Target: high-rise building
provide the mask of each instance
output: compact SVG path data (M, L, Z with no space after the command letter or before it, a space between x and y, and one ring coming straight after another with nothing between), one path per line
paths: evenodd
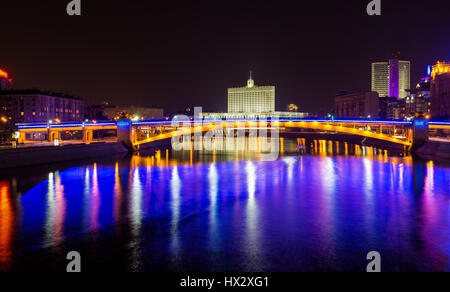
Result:
M410 61L402 61L396 60L396 61L398 65L398 90L395 86L393 89L394 97L395 97L398 91L398 97L401 98L405 98L408 94L407 90L412 88L411 87L411 77L410 73L411 69L411 65Z
M388 62L378 62L376 63L372 63L372 91L378 93L380 97L388 97L389 95L389 66Z
M432 68L431 79L431 96L432 118L443 118L450 119L450 63L443 62L439 62Z
M397 57L386 62L380 62L372 63L372 91L377 92L380 97L394 97L403 99L407 97L408 93L407 92L410 88L410 66L411 66L409 61L400 61Z
M247 87L233 88L228 89L228 113L270 113L275 112L275 86L256 86L252 77L250 73L250 78L247 83Z

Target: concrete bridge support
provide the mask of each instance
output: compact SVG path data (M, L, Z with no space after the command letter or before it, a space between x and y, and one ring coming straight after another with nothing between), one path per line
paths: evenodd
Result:
M411 151L414 151L413 152L417 150L422 146L429 141L429 125L427 120L418 118L420 119L418 119L414 120L412 132L412 144Z
M134 141L133 134L132 124L131 120L123 119L117 121L117 133L118 141L123 143L123 144L130 152L134 152L133 139Z
M20 132L20 136L18 140L18 143L25 143L26 139L26 133L24 132Z
M93 130L90 130L85 128L84 130L83 128L83 142L87 144L90 144L93 140Z
M49 142L55 143L53 142L58 139L58 140L62 140L60 138L60 134L59 130L53 130L49 129L48 134L48 138Z

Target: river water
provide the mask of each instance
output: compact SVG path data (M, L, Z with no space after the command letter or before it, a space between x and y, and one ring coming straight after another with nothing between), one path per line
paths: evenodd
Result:
M127 157L21 170L0 176L0 271L65 271L68 251L79 251L82 257L82 268L86 271L252 271L365 271L368 262L366 258L368 252L377 251L381 254L383 271L450 271L450 167L430 161L417 161L409 157L393 155L371 148L318 141L318 146L309 153L298 154L286 150L277 161L261 161L257 152L209 153L161 151Z

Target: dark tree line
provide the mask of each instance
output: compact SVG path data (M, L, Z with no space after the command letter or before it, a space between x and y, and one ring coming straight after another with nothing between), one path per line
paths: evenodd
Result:
M8 143L11 141L14 133L15 132L13 127L11 123L10 122L6 122L0 121L0 142L1 144Z

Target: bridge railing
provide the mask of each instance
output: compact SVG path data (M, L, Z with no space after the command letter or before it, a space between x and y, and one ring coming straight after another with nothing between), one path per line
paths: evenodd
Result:
M223 126L223 128L249 128L250 126L259 127L263 127L263 122L265 127L292 128L302 128L314 130L333 132L340 132L355 135L359 135L377 139L387 140L396 143L411 144L413 140L411 129L413 129L414 121L376 120L342 119L335 120L325 119L281 119L277 120L271 119L264 120L246 119L216 120L205 119L200 120L172 121L164 120L142 121L132 121L131 126L134 132L134 142L137 143L156 137L169 134L176 135L179 130L186 126L194 128L201 127L205 130L209 129L213 126ZM27 140L23 138L26 133L46 132L51 139L51 133L58 133L64 131L84 131L83 139L89 141L89 135L96 130L112 130L117 129L117 123L113 121L98 122L60 123L18 124L17 128L23 141ZM436 121L428 121L428 127L432 130L450 130L450 122Z

